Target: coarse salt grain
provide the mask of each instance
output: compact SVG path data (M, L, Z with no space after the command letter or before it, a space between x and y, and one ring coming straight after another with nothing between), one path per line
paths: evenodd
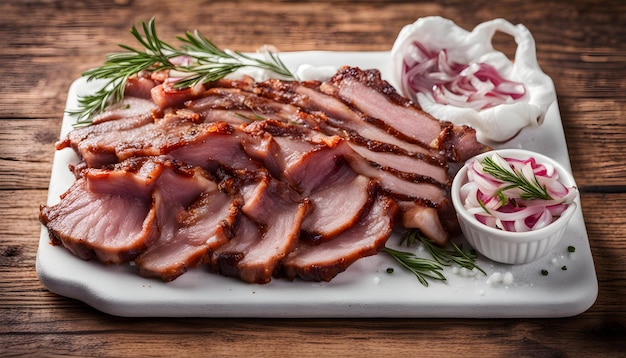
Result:
M487 284L492 286L498 284L502 284L506 286L508 286L512 285L514 281L514 277L512 273L513 272L505 272L504 274L500 272L496 272L491 275L490 275L486 281Z
M500 272L496 272L489 276L486 282L489 285L493 285L502 282L502 275Z
M507 272L503 275L502 282L503 284L508 286L513 284L514 280L513 274L511 272Z

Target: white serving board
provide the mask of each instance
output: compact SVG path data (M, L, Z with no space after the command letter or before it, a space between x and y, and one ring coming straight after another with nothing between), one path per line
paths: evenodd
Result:
M429 287L422 286L412 274L404 270L384 253L360 260L328 283L319 283L276 279L265 285L243 283L236 279L209 273L203 268L192 270L170 283L140 277L130 265L116 266L84 261L72 255L63 247L50 245L46 229L42 226L36 266L40 281L52 292L80 300L101 311L118 316L203 317L446 317L471 318L560 317L577 315L587 310L597 298L598 284L580 204L567 230L564 239L549 255L534 263L523 265L506 265L479 258L478 263L488 274L466 275L457 269L445 268L446 282L431 281ZM543 127L525 130L512 141L493 147L500 148L522 148L536 151L554 158L570 170L570 164L558 106L556 102L550 107ZM336 66L347 65L380 69L384 79L390 80L389 52L315 52L281 53L281 59L292 69L304 63L320 66ZM66 165L78 159L69 148L55 153L49 189L48 205L54 204L74 180ZM73 83L68 94L67 108L77 108L77 97L96 90L95 85L81 78ZM508 272L514 276L513 284L487 283L491 274ZM61 138L71 129L72 119L66 115L62 124ZM398 234L390 238L388 245L397 248ZM569 255L567 249L571 244L577 251ZM546 277L541 274L542 268L550 271ZM386 272L389 267L395 268L392 274Z

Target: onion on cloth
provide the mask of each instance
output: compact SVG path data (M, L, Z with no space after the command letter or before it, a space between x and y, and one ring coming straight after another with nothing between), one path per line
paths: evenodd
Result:
M511 139L524 127L541 125L551 104L557 100L553 82L539 67L536 56L535 42L529 30L521 24L514 25L503 19L496 19L482 23L469 32L456 25L453 21L437 16L419 18L415 23L407 25L401 30L391 50L392 72L393 79L404 95L419 103L423 110L441 120L449 121L457 125L468 125L476 129L479 141L503 142ZM491 42L497 31L513 36L517 45L514 62L501 52L494 50Z

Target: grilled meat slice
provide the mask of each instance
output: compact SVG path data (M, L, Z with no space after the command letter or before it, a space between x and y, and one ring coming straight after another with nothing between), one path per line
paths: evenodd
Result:
M306 216L302 224L301 241L305 241L313 245L330 240L356 224L364 211L369 207L374 196L375 182L368 177L355 173L349 166L344 164L339 167L336 171L326 178L326 184L313 191L309 196L312 206L310 214Z
M330 137L302 126L268 120L253 123L243 130L249 135L244 140L244 147L248 155L264 164L277 179L284 181L306 194L310 193L325 182L327 177L336 170L338 154L335 149L336 145L341 141L339 137Z
M198 266L206 260L211 251L216 249L229 241L232 235L239 212L239 206L236 200L221 192L215 186L200 193L199 198L188 207L184 207L168 201L172 200L171 195L164 194L160 191L155 192L155 204L159 219L161 233L158 239L143 253L135 260L140 274L146 277L158 277L165 281L173 280L187 271Z
M384 246L392 232L397 205L392 199L383 195L377 195L369 211L365 212L358 224L347 230L332 240L313 246L301 241L297 248L282 261L280 273L289 279L299 278L304 280L319 281L329 281L345 270L359 258L377 254Z
M281 260L297 245L302 221L309 210L310 203L307 199L302 197L290 187L266 174L261 174L257 179L243 185L241 191L244 203L242 210L246 217L256 225L257 232L247 237L234 237L226 248L218 249L211 259L211 267L218 270L223 274L238 277L245 282L254 283L268 283ZM247 226L238 232L238 235L254 230Z
M52 243L62 245L77 256L86 260L97 259L105 263L118 264L133 260L151 244L155 241L159 234L156 218L156 209L151 199L153 183L151 175L160 171L159 166L148 166L142 170L132 170L138 168L131 166L110 171L94 169L85 171L61 197L60 202L52 206L42 206L40 212L40 220L48 230Z

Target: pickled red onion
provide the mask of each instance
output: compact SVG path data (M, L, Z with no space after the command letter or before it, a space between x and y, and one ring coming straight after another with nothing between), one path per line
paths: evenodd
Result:
M548 164L539 163L533 158L522 160L511 158L504 158L495 153L491 159L504 169L523 176L530 181L537 183L549 194L549 199L522 199L523 190L505 181L498 179L484 170L484 161L474 160L466 164L468 181L461 187L460 192L464 207L483 224L506 231L520 232L540 229L550 224L564 212L567 207L576 197L578 190L574 187L567 187L559 181L559 176L554 167Z
M426 49L421 43L415 41L403 59L402 86L415 101L418 92L431 95L436 103L452 105L458 107L471 108L477 111L506 103L511 103L523 97L527 93L524 84L508 80L502 77L496 68L486 63L459 64L450 60L446 49L437 52Z

